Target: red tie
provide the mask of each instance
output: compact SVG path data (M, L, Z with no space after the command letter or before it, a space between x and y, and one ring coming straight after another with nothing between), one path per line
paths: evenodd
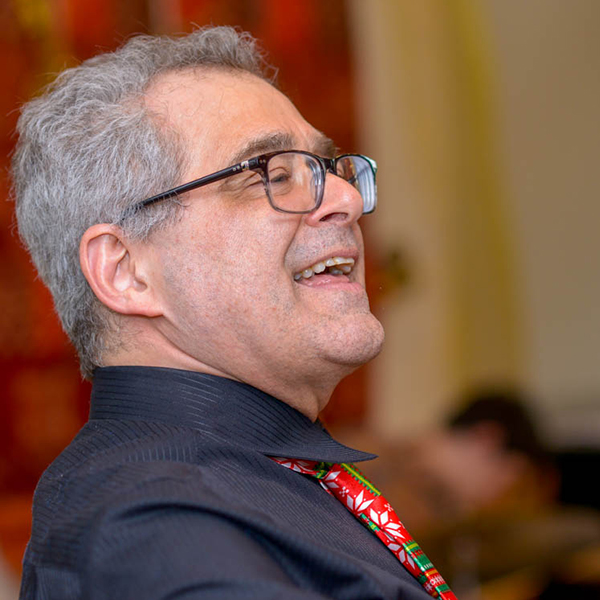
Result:
M342 503L352 514L375 534L400 561L411 574L416 577L430 595L441 600L458 600L440 574L410 535L388 502L353 464L345 463L338 464L322 462L270 457L276 462L294 471L316 477L324 489Z

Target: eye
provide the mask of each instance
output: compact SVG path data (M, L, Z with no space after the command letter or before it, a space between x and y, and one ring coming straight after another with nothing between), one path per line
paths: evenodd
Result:
M269 178L271 185L282 185L288 182L291 178L291 174L288 169L281 167L277 168L269 171Z

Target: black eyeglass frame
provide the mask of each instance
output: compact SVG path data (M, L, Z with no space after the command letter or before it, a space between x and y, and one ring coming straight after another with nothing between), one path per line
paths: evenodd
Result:
M296 150L284 150L266 153L249 159L187 183L183 184L134 204L126 211L129 215L134 214L146 207L221 180L245 171L253 171L259 173L263 182L268 200L272 208L279 212L295 214L306 214L318 209L323 202L325 178L327 172L339 176L335 169L341 159L356 157L364 159L369 165L372 171L374 184L376 180L377 164L372 158L359 154L344 154L331 158L322 157L306 151ZM310 210L294 211L283 209L275 205L271 195L268 174L268 163L271 158L286 153L302 154L317 160L321 167L321 175L317 189L314 207ZM376 200L373 208L362 213L369 214L376 209Z

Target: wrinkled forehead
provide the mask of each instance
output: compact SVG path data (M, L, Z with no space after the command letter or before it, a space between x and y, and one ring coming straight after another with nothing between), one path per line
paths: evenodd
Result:
M266 81L246 72L208 68L169 72L159 77L148 90L145 101L149 109L160 116L164 126L172 128L183 141L187 153L186 160L190 170L190 175L196 177L268 151L297 148L328 156L335 152L334 144L305 120L290 100Z

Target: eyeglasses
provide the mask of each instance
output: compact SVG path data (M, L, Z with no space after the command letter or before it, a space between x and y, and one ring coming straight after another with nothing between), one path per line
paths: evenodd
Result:
M272 208L280 212L302 214L309 213L319 208L323 200L325 181L328 172L340 177L357 189L363 199L363 214L368 214L374 211L377 203L376 180L377 165L375 161L365 156L357 154L345 154L332 158L324 158L308 152L297 150L287 150L263 154L148 198L134 205L128 210L128 214L136 213L143 208L218 181L223 181L221 188L224 192L247 199L266 195Z

